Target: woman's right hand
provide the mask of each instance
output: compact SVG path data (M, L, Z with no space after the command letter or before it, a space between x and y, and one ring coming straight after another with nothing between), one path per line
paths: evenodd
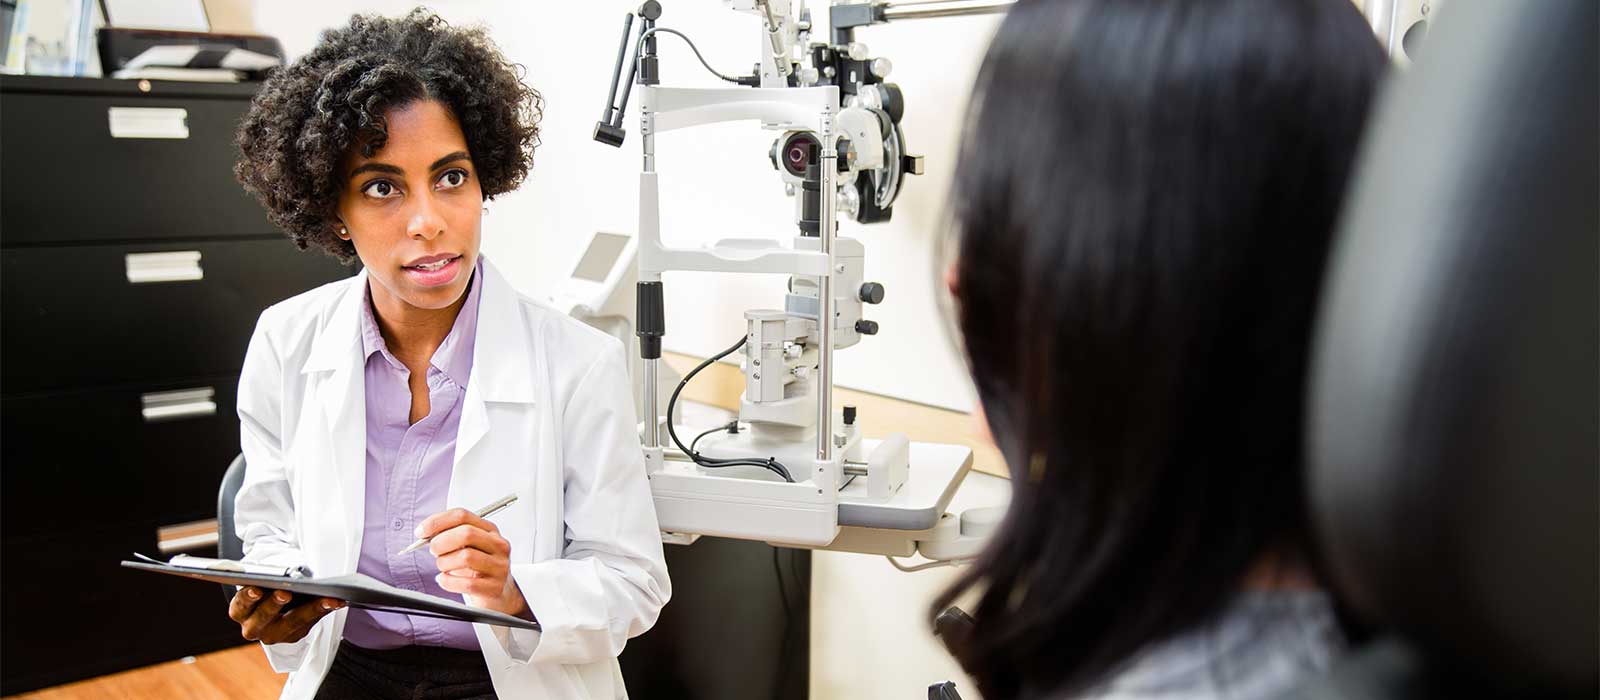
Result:
M297 642L303 638L322 617L345 606L345 602L330 598L319 598L308 603L285 609L293 597L288 592L266 590L256 587L243 587L236 593L229 606L229 617L240 624L244 639L270 644Z

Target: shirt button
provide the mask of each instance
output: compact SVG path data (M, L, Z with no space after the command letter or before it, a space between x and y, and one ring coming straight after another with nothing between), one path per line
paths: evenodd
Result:
M392 526L394 530L398 531L404 529L404 523L402 519L397 518L393 520Z

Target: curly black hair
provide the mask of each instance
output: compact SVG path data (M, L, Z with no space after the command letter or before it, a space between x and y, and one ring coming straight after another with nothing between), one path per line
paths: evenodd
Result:
M421 7L401 18L353 15L347 27L327 30L313 51L268 77L239 127L236 140L241 156L234 169L238 179L265 207L271 220L285 231L302 250L315 245L347 264L356 260L353 244L335 235L335 212L342 180L338 167L350 149L359 147L367 158L384 146L387 136L384 112L418 100L436 100L447 106L462 128L485 200L516 189L526 178L537 142L542 103L539 93L521 82L521 67L507 61L482 28L455 28Z

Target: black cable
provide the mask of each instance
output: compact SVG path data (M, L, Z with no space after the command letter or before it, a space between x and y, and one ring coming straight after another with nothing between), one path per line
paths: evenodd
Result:
M695 451L698 442L704 437L716 432L729 430L737 424L737 419L727 424L709 429L696 436L691 442L689 447L689 451Z
M859 475L851 475L849 479L842 485L837 490L841 492L851 484Z
M690 448L686 448L677 435L674 428L675 403L682 390L694 376L715 362L740 349L747 340L742 335L739 341L727 349L701 363L685 375L671 395L667 409L667 425L669 436L674 444L697 464L707 468L721 468L735 466L754 466L766 469L780 476L787 482L793 483L794 480L787 468L775 459L770 457L764 460L751 458L721 459L705 458Z
M662 27L655 27L642 33L636 43L641 47L646 38L658 32L674 34L686 42L705 69L720 79L737 84L745 85L749 81L723 74L716 70L705 60L692 40L683 33L673 29ZM636 50L636 61L639 54Z

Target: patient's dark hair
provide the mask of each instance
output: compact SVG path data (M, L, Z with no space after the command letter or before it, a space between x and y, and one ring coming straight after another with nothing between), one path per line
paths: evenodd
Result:
M1023 0L1009 11L982 64L955 183L957 320L989 427L1011 470L1013 499L1003 525L977 563L936 602L936 611L965 595L976 595L975 625L956 653L987 699L1058 696L1090 689L1120 670L1141 648L1214 618L1240 589L1246 572L1266 555L1309 556L1302 488L1302 406L1309 341L1330 240L1370 104L1388 61L1350 0Z
M481 28L458 29L420 8L401 18L355 15L345 27L328 30L310 53L275 73L264 83L236 134L241 157L234 170L242 185L262 202L270 218L303 249L313 245L348 263L356 259L353 244L334 235L336 207L343 177L338 168L348 151L359 147L369 157L386 143L385 111L419 100L435 100L446 105L462 129L485 199L517 189L527 175L538 136L541 102L539 94L521 82L518 67L508 62Z

